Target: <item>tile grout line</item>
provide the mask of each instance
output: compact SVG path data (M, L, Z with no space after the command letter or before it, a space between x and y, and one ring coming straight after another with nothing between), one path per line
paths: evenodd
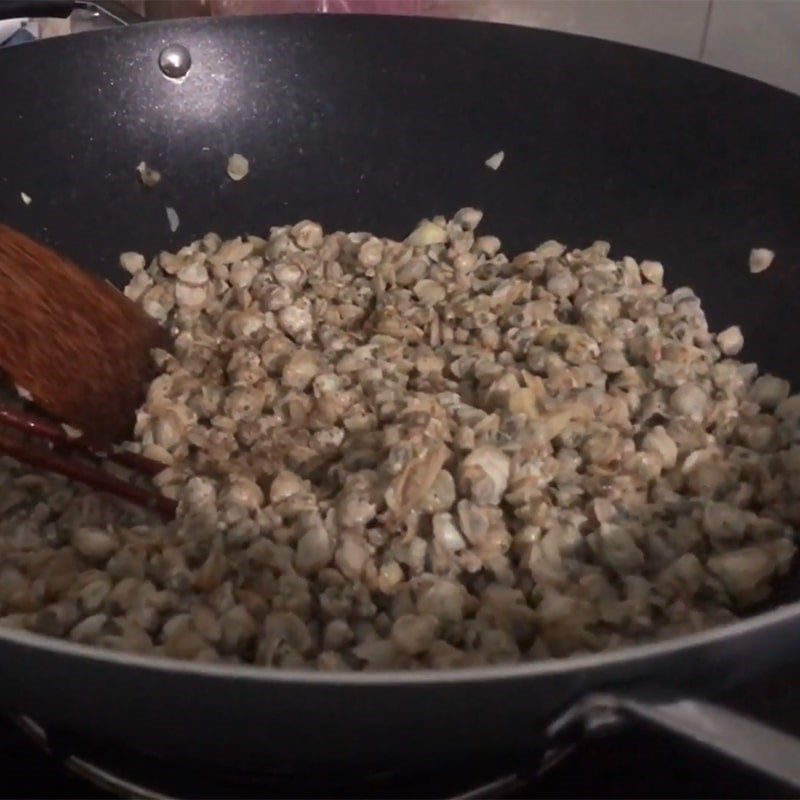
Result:
M708 0L699 49L697 60L702 61L705 55L706 48L708 39L713 8L714 0Z

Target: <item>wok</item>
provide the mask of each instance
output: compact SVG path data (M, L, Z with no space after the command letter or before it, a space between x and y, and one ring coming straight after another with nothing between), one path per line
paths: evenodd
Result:
M703 299L713 327L741 324L748 342L745 357L798 383L796 294L800 288L800 99L762 84L696 63L616 44L555 33L459 21L365 17L279 17L155 23L58 39L0 51L0 218L56 247L105 278L121 282L116 255L125 249L150 253L179 246L213 229L227 237L305 218L319 220L327 229L365 229L400 238L422 217L472 204L485 210L484 230L500 235L509 253L553 237L577 246L609 238L616 253L663 260L669 286L691 285ZM710 704L709 698L800 654L800 576L793 577L771 609L729 626L670 641L566 660L436 673L325 674L184 663L111 653L10 630L0 632L0 707L29 715L44 725L172 759L240 770L300 771L440 767L485 759L508 764L531 758L571 730L633 713L800 784L800 749L791 739ZM167 78L158 65L162 49L177 43L189 50L192 66L184 78ZM749 275L746 258L754 245L777 250L777 264L760 276ZM136 183L135 167L142 159L163 171L163 183L149 192ZM235 184L225 174L226 158L235 151L250 157L251 173ZM483 162L502 148L506 162L494 173ZM181 226L171 233L165 207L176 209Z

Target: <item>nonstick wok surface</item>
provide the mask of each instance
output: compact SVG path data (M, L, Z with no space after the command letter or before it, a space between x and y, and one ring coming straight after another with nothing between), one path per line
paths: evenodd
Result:
M0 135L0 216L68 252L82 264L120 283L117 254L126 248L151 253L181 245L213 229L226 237L310 217L330 228L361 229L402 237L419 218L473 204L485 210L484 231L500 235L508 252L529 248L550 237L581 247L600 237L612 241L614 254L663 260L670 286L691 285L703 299L714 327L741 323L749 343L745 355L792 379L800 378L800 362L794 356L795 315L792 301L800 263L800 99L785 92L694 62L598 40L507 26L412 18L299 16L185 21L80 35L14 48L0 54L0 89L5 117ZM190 48L194 65L182 84L166 79L156 65L159 49L177 41ZM754 278L746 270L749 250L767 246L779 254L771 271ZM235 184L224 173L227 156L237 151L251 159L251 174ZM150 191L137 184L135 166L142 159L163 171L163 184ZM483 162L500 149L506 158L496 173ZM181 227L170 233L165 206L177 210ZM20 202L21 190L34 198L30 207Z
M121 285L118 252L175 249L212 229L227 237L311 217L327 227L403 237L420 218L474 204L485 211L483 231L500 235L509 254L553 238L581 247L599 238L612 241L612 254L663 260L668 286L691 285L701 297L714 329L740 323L748 340L744 356L800 385L796 354L800 252L800 99L771 87L688 61L602 41L513 27L424 19L325 16L184 21L74 36L0 51L0 219L44 240L99 274ZM486 750L521 751L559 707L593 689L617 682L659 681L706 691L787 657L783 651L800 646L797 619L790 609L766 623L578 662L504 669L474 677L379 679L280 676L169 665L152 666L11 634L0 637L0 704L13 703L47 721L175 755L251 765L267 753L287 763L343 763L347 757L382 764L402 734L408 738L404 758L464 758ZM192 51L193 69L181 83L165 79L157 65L158 51L178 41ZM749 275L747 254L757 245L776 250L776 263L765 274ZM250 158L251 172L240 184L229 181L224 166L233 151ZM143 160L163 172L162 184L147 190L136 181L136 165ZM506 159L495 173L483 161L501 149ZM177 210L181 226L170 232L166 207Z

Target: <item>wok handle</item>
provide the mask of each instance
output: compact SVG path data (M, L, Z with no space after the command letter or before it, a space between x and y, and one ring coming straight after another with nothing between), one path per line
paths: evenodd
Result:
M583 699L549 727L548 732L553 740L573 739L576 731L587 735L629 721L640 722L679 737L695 745L739 764L776 781L800 793L800 739L794 737L745 715L704 700L677 697L622 694L594 694Z
M42 0L38 2L34 0L6 0L0 3L0 19L31 18L68 18L78 5L74 0Z
M101 0L0 0L0 20L22 18L67 18L78 9L85 9L97 12L107 18L120 25L126 25L141 21L141 17L120 4L110 0L106 3Z

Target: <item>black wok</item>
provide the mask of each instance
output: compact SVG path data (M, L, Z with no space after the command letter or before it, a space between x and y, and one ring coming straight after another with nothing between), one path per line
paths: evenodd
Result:
M663 260L670 286L692 285L703 299L713 327L741 324L748 340L745 356L798 383L800 363L796 357L800 252L800 99L765 85L687 61L596 40L502 26L431 20L345 17L286 17L150 24L21 46L0 52L0 218L46 241L106 278L120 282L117 254L130 248L148 253L179 246L213 229L226 236L266 231L270 225L311 217L329 228L362 229L402 237L421 217L473 204L485 210L485 230L499 235L510 252L553 237L577 246L606 237L618 253ZM705 703L667 703L662 697L709 697L800 653L799 579L787 585L782 606L730 626L674 641L563 661L433 674L323 674L198 665L113 654L13 631L0 631L0 706L28 714L44 724L175 759L242 769L303 770L456 764L481 758L530 759L557 730L548 726L559 714L586 697L572 717L592 721L598 708L647 716L798 781L799 758L787 756L793 745ZM159 68L159 51L177 42L189 49L193 65L183 81L167 79ZM754 278L746 268L752 246L768 246L779 253L774 268ZM226 158L237 150L252 161L248 180L234 184L225 175ZM157 190L144 190L134 178L141 159L159 168L165 177ZM484 160L502 148L506 160L496 173L484 167ZM165 207L176 209L181 227L170 233Z

